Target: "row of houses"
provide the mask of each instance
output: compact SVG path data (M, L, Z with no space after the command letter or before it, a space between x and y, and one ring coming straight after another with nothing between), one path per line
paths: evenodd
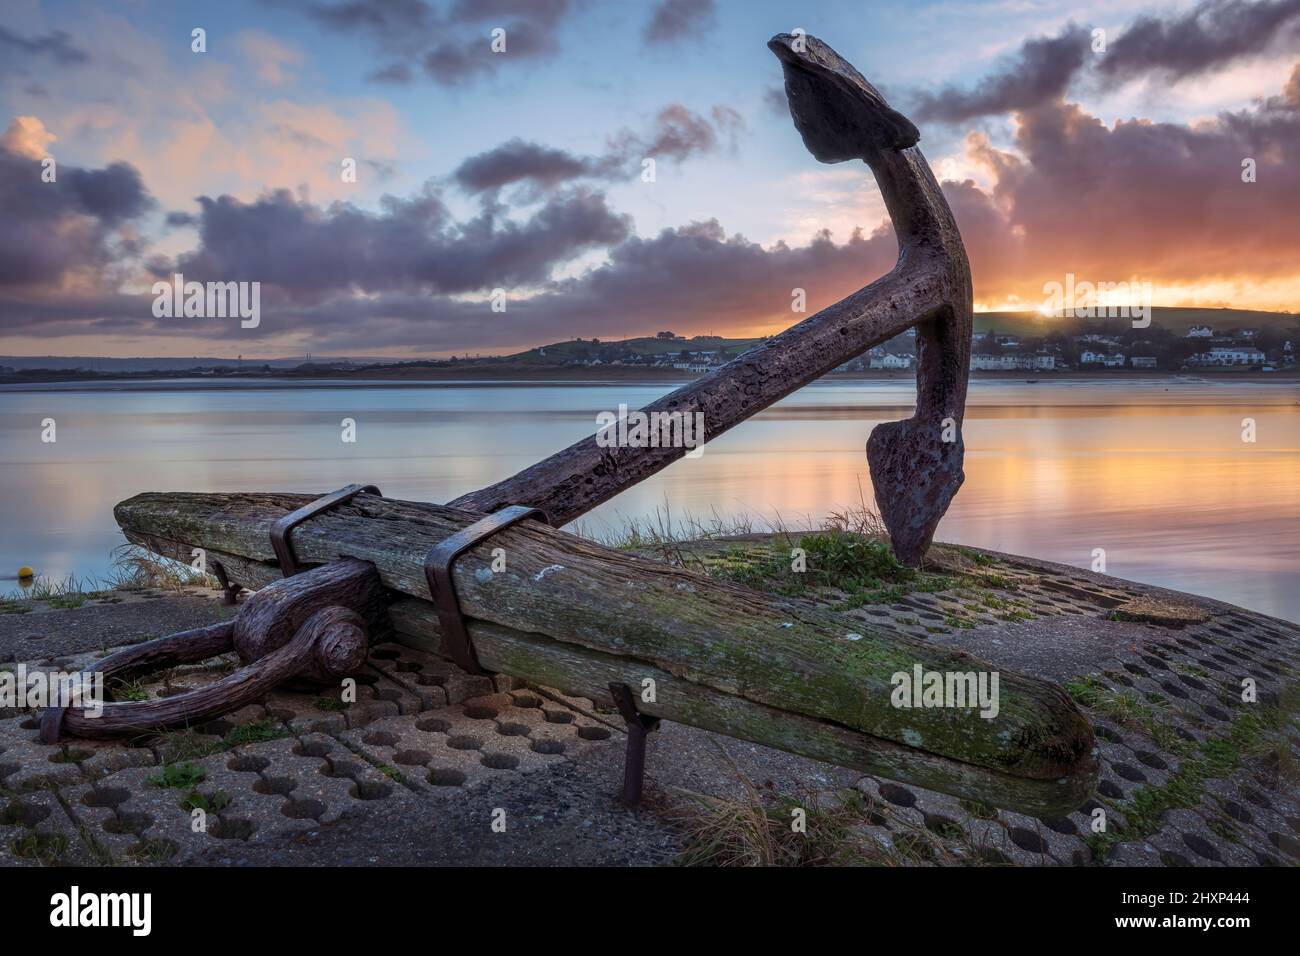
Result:
M1066 367L1055 353L1044 351L1030 353L972 354L970 368L974 371L1049 371ZM1188 357L1186 364L1192 367L1267 366L1267 355L1258 348L1238 346L1217 346ZM1083 349L1079 356L1079 367L1155 369L1160 366L1156 355L1127 355L1117 350L1098 348ZM889 352L879 348L870 351L864 358L843 367L844 371L881 370L905 370L914 368L915 358L911 352ZM1287 348L1286 355L1289 360L1291 351Z
M1210 339L1217 342L1229 341L1238 343L1254 341L1260 334L1260 330L1253 328L1236 328L1226 332L1216 333L1212 326L1192 325L1185 335L1186 338L1203 339Z
M1130 368L1135 369L1241 367L1292 367L1296 361L1291 341L1267 353L1256 346L1256 330L1235 330L1227 335L1215 335L1213 328L1199 325L1185 335L1203 350L1189 356L1187 348L1171 350L1160 339L1135 341L1095 331L1071 336L1072 348L1061 335L1043 339L989 332L976 336L969 367L974 371L1009 372L1041 372L1070 368L1091 369ZM626 354L572 358L565 365L650 365L698 374L710 373L725 364L736 352L721 348L670 351L656 356ZM905 371L915 367L915 328L839 367L840 372L860 372L870 370ZM667 330L655 335L660 341L685 341L683 337Z
M1050 371L1057 367L1056 356L1045 352L1037 353L972 354L970 366L972 370L983 371L1010 371L1019 370Z
M1033 353L1029 354L972 355L970 369L980 371L1012 371L1021 370L1044 371L1057 368L1056 356L1048 353ZM883 370L906 370L914 367L915 357L912 353L904 352L893 353L874 350L863 359L842 366L842 371Z
M1254 347L1213 347L1206 352L1193 354L1188 360L1189 365L1204 367L1227 366L1249 366L1266 364L1266 356L1264 352Z

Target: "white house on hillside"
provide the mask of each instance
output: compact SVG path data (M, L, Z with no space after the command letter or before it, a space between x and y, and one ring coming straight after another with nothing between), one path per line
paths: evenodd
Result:
M1243 348L1221 347L1214 347L1207 352L1194 354L1189 360L1190 364L1214 366L1249 365L1262 364L1265 360L1265 355L1261 350L1251 347Z
M912 367L914 356L907 353L895 354L874 355L870 357L868 367L872 369L907 369Z
M1114 353L1110 354L1095 352L1088 350L1084 350L1080 356L1080 363L1085 365L1090 364L1100 364L1106 367L1123 367L1125 363L1125 358L1123 354Z

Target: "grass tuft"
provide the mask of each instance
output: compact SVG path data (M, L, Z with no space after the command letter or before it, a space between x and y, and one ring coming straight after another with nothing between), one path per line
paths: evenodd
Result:
M148 782L156 787L170 789L193 789L206 778L206 773L202 768L190 762L169 764L163 768L161 774L148 778Z

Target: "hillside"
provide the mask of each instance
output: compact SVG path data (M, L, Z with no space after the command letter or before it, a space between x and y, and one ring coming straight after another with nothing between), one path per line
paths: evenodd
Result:
M571 340L553 343L505 357L501 361L529 364L555 364L599 358L607 362L621 355L652 359L669 353L718 351L726 358L734 357L763 339L757 338L735 339L712 336L696 336L691 338L660 339L655 337L642 337L623 340ZM1237 328L1253 328L1266 331L1287 332L1300 326L1300 314L1231 309L1154 307L1152 311L1152 327L1167 330L1177 336L1183 336L1193 326L1211 326L1217 333ZM1062 331L1071 331L1075 325L1095 320L1043 316L1036 311L1019 312L981 312L974 315L974 332L980 335L992 329L1005 334L1039 337ZM1128 320L1096 320L1128 324Z
M549 344L523 352L503 357L502 361L526 364L562 364L569 361L586 361L598 358L606 362L621 360L652 360L664 356L688 351L694 353L711 352L729 360L762 340L758 338L732 339L715 336L696 336L670 339L643 337L621 340L571 340Z
M1168 330L1177 335L1184 335L1193 325L1208 326L1221 333L1234 328L1253 328L1262 330L1283 331L1300 326L1300 314L1219 308L1178 308L1152 307L1152 326ZM974 331L978 334L993 329L1000 333L1030 336L1043 336L1067 327L1070 323L1090 321L1074 318L1046 317L1035 311L1019 312L977 312L974 317Z

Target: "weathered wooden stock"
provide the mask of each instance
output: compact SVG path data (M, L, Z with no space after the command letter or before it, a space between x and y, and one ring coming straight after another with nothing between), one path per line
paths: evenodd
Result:
M892 676L920 664L925 671L964 672L996 670L971 656L872 630L807 604L787 601L610 549L534 522L524 522L465 553L454 568L455 585L479 659L488 668L603 701L611 680L639 688L646 677L657 681L656 700L640 705L645 712L928 787L1039 813L1076 807L1086 796L1096 770L1091 729L1059 686L1025 675L1001 671L999 713L988 720L971 708L897 708L891 704ZM295 530L295 552L308 565L351 557L374 564L384 585L407 596L390 610L397 629L436 651L439 632L422 566L429 548L472 520L472 515L442 506L362 495ZM299 495L150 493L119 503L115 517L130 540L164 554L187 558L195 546L222 562L231 578L254 588L279 578L268 536L273 521L311 500ZM506 571L492 571L492 548L505 549Z

